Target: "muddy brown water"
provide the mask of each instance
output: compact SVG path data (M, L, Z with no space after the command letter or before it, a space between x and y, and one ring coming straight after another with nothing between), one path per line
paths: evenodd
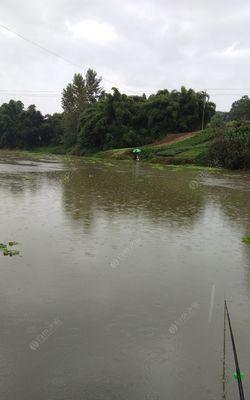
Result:
M250 394L250 248L240 240L250 233L250 174L246 172L215 172L205 173L196 169L177 167L158 168L140 163L112 162L97 162L81 160L51 162L22 160L11 157L0 160L0 242L17 241L21 256L5 257L0 254L0 396L3 400L156 400L161 399L210 400L221 399L222 393L223 300L227 296L241 367L246 376L243 382L247 398ZM228 399L238 398L230 340L227 333L227 385Z

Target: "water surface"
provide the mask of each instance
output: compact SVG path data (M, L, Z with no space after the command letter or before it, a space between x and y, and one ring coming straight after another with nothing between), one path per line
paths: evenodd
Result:
M240 240L250 233L250 175L246 172L211 172L205 175L202 170L175 167L157 168L153 166L120 162L96 162L77 159L69 161L31 161L5 157L0 160L0 242L19 241L20 256L0 258L0 394L4 400L117 400L164 399L181 400L213 400L221 398L223 319L223 301L226 294L235 333L241 368L246 374L244 385L246 394L250 395L250 248ZM237 398L237 386L232 376L234 371L230 340L227 334L227 380L228 399Z

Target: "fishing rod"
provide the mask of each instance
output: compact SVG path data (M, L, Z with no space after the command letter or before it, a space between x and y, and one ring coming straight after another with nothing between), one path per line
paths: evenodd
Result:
M226 300L225 299L224 306L224 350L223 371L223 397L225 400L225 330L226 326L225 325L226 317L227 317L232 345L233 351L236 370L236 374L238 385L240 400L245 400L245 399L242 382L241 378L241 374L236 348L233 332L230 318Z

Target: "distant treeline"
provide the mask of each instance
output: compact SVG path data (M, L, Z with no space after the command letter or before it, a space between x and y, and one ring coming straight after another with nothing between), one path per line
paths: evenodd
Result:
M51 145L56 146L61 144L63 129L62 118L62 114L56 114L43 116L41 112L36 110L35 105L31 105L26 109L21 101L10 100L9 103L5 103L0 106L0 148L12 148L29 149L42 146L47 146Z
M205 127L215 113L215 104L209 101L209 96L204 92L198 92L182 87L180 91L161 90L148 97L144 94L140 96L130 96L120 93L117 88L113 88L111 93L106 93L101 86L101 79L94 70L89 69L84 77L80 74L75 74L72 82L67 85L62 94L62 104L63 112L45 116L32 105L25 109L21 101L11 101L0 106L0 148L31 148L45 146L62 146L66 149L71 149L83 155L86 151L98 149L105 149L143 145L150 143L164 136L169 132L186 132L200 130L203 122Z
M239 100L233 103L230 112L215 112L216 107L214 103L209 101L209 95L204 92L196 92L192 89L181 87L180 91L163 89L148 97L144 94L140 96L131 96L120 93L117 88L113 88L111 93L106 93L101 86L101 79L94 70L89 69L85 76L76 73L71 81L62 92L62 104L63 112L45 116L32 105L25 109L21 101L11 101L0 106L0 148L25 148L30 149L38 147L51 146L56 147L61 151L70 151L74 154L82 155L92 151L126 147L142 146L153 142L165 136L170 132L174 133L198 131L209 124L214 129L215 137L211 144L208 155L208 160L218 160L220 165L232 168L250 167L250 100L248 96L244 96Z

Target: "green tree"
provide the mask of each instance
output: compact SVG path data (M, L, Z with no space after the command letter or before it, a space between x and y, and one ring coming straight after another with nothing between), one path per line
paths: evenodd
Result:
M72 83L69 83L63 91L62 96L62 107L64 111L63 119L64 133L64 142L67 147L71 147L76 144L79 127L80 116L88 107L96 102L101 95L102 89L100 86L101 78L98 78L96 72L90 69L86 73L85 79L80 73L74 75Z
M82 114L78 144L80 148L98 148L102 149L111 148L133 146L137 146L149 143L164 136L169 132L178 132L200 130L204 111L204 121L206 126L215 111L215 104L208 101L204 110L204 92L198 92L182 87L180 92L174 91L162 90L152 95L147 99L145 95L141 96L128 96L119 92L118 88L113 88L111 93L107 94L103 98L93 105L90 111Z
M212 117L210 122L212 127L221 127L225 126L226 123L229 119L229 113L227 112L216 111L216 112L213 117Z
M100 84L102 80L102 78L97 76L97 72L92 69L88 69L85 80L86 80L86 87L87 99L88 103L92 105L96 103L99 99L99 98L104 96L104 91Z
M19 128L19 133L20 141L19 146L29 148L35 147L43 144L42 141L42 126L44 118L40 111L36 110L36 105L30 105L27 110L23 112L22 121L22 128Z
M43 121L43 115L38 111L36 109L35 105L31 105L25 110L22 102L18 101L10 100L10 102L3 104L0 108L0 146L12 148L16 147L27 148L38 146L42 141L41 133L41 129Z
M250 98L247 96L243 96L242 98L238 100L233 103L231 109L229 113L229 116L231 120L248 121L250 121Z
M236 124L228 124L223 130L219 129L217 134L209 149L208 160L216 165L220 165L226 168L231 169L250 168L250 123L243 123L239 126Z
M0 147L13 148L23 145L22 140L23 132L25 124L25 117L24 106L22 102L18 101L10 100L9 103L5 103L1 105L0 110Z
M41 138L42 136L42 144L45 146L49 145L56 146L61 145L63 141L63 115L60 113L55 113L52 115L48 115L50 114L45 115L42 127Z
M81 112L83 112L87 105L87 96L86 91L85 82L81 74L75 74L73 78L73 82L68 84L63 91L62 96L62 107L64 111L63 119L64 135L64 142L67 147L73 146L76 142L78 129L79 119Z
M51 145L49 144L56 145L61 142L62 132L62 114L55 114L52 116L48 116L44 117L41 112L36 109L35 105L31 105L25 110L23 103L20 101L9 100L11 102L2 104L0 108L0 147L11 148L33 148L38 146Z

